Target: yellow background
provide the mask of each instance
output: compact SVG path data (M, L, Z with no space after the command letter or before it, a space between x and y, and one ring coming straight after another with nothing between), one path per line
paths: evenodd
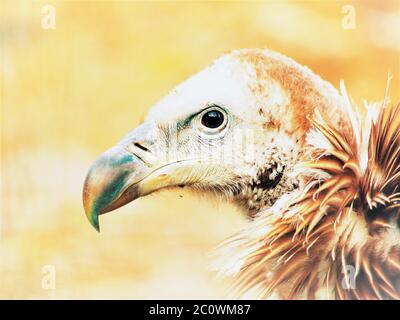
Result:
M227 204L218 204L188 193L168 191L141 199L111 214L101 217L102 233L96 233L86 220L81 203L81 189L86 170L97 155L112 145L138 124L151 106L178 83L210 63L214 58L233 49L248 47L267 47L285 54L306 65L337 87L341 78L345 79L348 91L359 103L361 99L376 100L383 98L389 71L393 76L390 93L393 102L400 99L399 56L400 34L399 1L329 1L285 2L279 1L237 2L35 1L1 1L0 13L1 51L1 183L0 298L226 298L228 283L214 278L214 274L207 270L208 254L215 245L239 228L243 220L238 212ZM41 26L42 6L51 3L56 9L56 30L44 30ZM351 3L356 11L356 30L347 30L342 27L342 7ZM43 266L54 266L56 273L56 290L43 289Z

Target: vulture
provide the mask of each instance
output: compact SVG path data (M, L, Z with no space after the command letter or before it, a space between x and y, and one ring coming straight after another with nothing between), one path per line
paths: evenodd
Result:
M184 187L203 193L213 194L235 204L248 218L243 228L216 248L214 266L219 274L234 278L234 294L241 298L250 293L264 299L400 299L400 104L391 104L386 95L381 103L366 103L359 107L348 97L344 84L340 84L340 92L306 67L283 55L266 49L242 49L223 55L207 68L180 84L152 108L144 122L97 159L89 170L83 188L84 209L91 224L99 231L99 216L116 209L136 199L165 188Z

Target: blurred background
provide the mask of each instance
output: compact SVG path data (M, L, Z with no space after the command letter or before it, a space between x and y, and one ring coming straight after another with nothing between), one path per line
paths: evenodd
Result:
M393 77L390 88L391 101L400 101L400 1L256 1L229 2L61 1L1 1L0 5L1 58L0 62L1 122L0 298L56 299L63 298L120 298L124 299L167 298L224 298L229 284L208 271L209 253L219 242L239 229L244 220L238 212L227 204L218 204L181 191L168 191L144 198L101 218L102 231L99 235L87 222L81 203L81 190L86 171L95 158L141 122L148 109L179 82L208 65L213 59L233 49L248 47L266 47L283 53L306 65L338 88L340 78L345 80L348 91L356 101L383 99L389 71ZM54 7L56 15L55 29L43 28L43 7L49 4ZM49 270L55 271L55 285L48 285ZM355 22L345 18L354 8Z

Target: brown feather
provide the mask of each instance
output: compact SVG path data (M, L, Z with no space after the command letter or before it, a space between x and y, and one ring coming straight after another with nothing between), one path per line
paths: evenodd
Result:
M303 298L360 299L399 299L400 291L400 104L389 106L380 106L376 122L353 110L349 114L351 124L357 122L361 124L359 133L355 127L351 135L343 134L325 122L310 119L313 126L321 138L329 142L331 148L327 149L310 146L310 152L314 160L303 163L302 168L309 177L305 190L297 190L291 196L290 200L277 210L273 208L258 215L249 228L230 240L230 245L240 239L240 248L250 250L240 262L242 266L236 275L240 294L257 287L261 298L270 298L272 294L278 294L282 298L298 299ZM315 171L326 172L328 179L315 178ZM266 231L254 237L254 231L258 228Z

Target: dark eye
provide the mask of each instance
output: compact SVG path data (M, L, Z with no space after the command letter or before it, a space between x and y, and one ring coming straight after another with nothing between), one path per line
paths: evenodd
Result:
M224 122L225 118L223 113L217 110L212 110L207 112L202 116L201 121L202 125L208 128L213 129L220 127Z

